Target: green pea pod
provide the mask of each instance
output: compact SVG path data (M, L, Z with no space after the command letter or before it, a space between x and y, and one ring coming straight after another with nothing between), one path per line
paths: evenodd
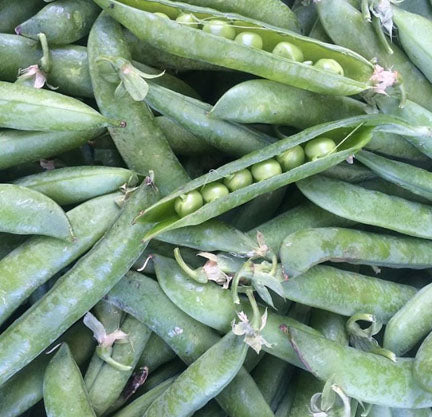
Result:
M154 223L152 228L143 238L150 239L165 231L187 226L199 224L247 202L260 195L275 190L288 184L321 172L353 155L369 141L374 129L400 129L394 125L390 127L387 123L403 123L390 119L386 119L383 115L360 116L336 122L332 122L311 128L254 152L191 181L140 214L138 221ZM335 152L303 164L286 172L239 189L211 202L204 205L192 213L179 218L174 209L175 199L192 191L199 190L203 185L220 180L229 175L271 158L295 146L310 140L321 135L331 135L340 144ZM403 129L408 133L410 129Z
M318 331L325 337L330 340L334 341L344 346L348 346L349 341L345 326L346 322L346 319L340 315L325 310L317 309L313 309L311 316L310 323L311 327Z
M97 376L94 380L91 386L87 385L89 395L89 399L97 415L103 415L120 396L128 381L131 376L140 357L151 334L150 330L137 320L128 315L121 326L121 330L127 334L127 343L114 343L112 351L111 358L122 365L130 367L129 371L117 369L109 364L105 363L102 366Z
M322 95L267 80L249 80L235 86L226 92L218 101L210 112L208 116L243 123L262 123L291 126L302 129L326 122L368 113L368 106L360 101L347 97Z
M422 72L431 82L432 80L432 56L431 52L432 44L432 22L424 16L409 12L397 7L392 7L393 16L393 20L397 27L398 31L398 38L403 48L410 59Z
M175 358L175 354L169 346L156 334L152 333L138 362L137 367L147 366L150 373L157 369L161 365Z
M418 383L427 391L432 392L431 368L432 368L431 358L432 342L432 333L430 333L422 343L417 352L415 357L413 369L414 376Z
M172 385L176 378L173 377L168 379L141 396L137 398L118 412L113 415L113 417L142 417L147 410L154 401L158 398Z
M44 4L42 0L23 0L19 2L19 3L7 0L0 0L0 15L2 18L0 24L0 33L13 33L15 26L24 20L34 15Z
M297 32L300 32L299 24L296 16L289 7L278 1L274 0L226 0L222 2L219 0L186 0L185 3L191 4L199 6L212 8L220 11L236 13L248 17L276 26ZM133 5L138 2L129 0L129 4Z
M227 417L227 415L218 405L214 400L213 400L208 403L201 409L195 413L194 412L193 417Z
M413 360L409 359L398 358L396 363L382 356L365 352L349 347L345 347L327 339L298 329L288 328L290 342L309 371L324 382L333 377L334 383L342 389L345 394L360 401L391 407L402 408L423 408L432 406L432 394L422 389L415 380L412 372Z
M316 4L321 22L330 38L337 44L353 50L369 60L378 59L378 64L385 68L398 71L401 75L408 99L412 100L429 109L432 110L431 100L432 94L432 86L420 71L415 67L404 53L399 49L395 43L392 43L393 55L386 52L378 38L372 25L364 19L362 13L345 0L322 0Z
M39 192L21 186L9 184L0 184L0 231L17 234L34 234L54 237L59 239L70 240L73 236L70 223L63 210L52 200Z
M100 167L92 166L90 167L70 167L57 169L38 174L33 175L14 181L14 184L36 190L52 199L61 205L65 205L77 203L105 194L118 190L123 184L132 187L136 185L138 181L137 175L132 171L122 168Z
M429 18L427 19L432 19L432 6L429 0L413 0L409 2L400 3L399 7L409 12L418 14L422 16Z
M355 273L341 270L328 266L316 266L296 278L290 278L282 283L286 297L293 301L310 306L316 307L346 316L351 316L357 313L366 311L376 316L378 320L385 323L415 295L417 289L413 287Z
M431 408L413 409L404 409L392 408L389 417L431 417L432 413L430 409ZM386 417L386 415L378 414L377 413L376 417ZM373 408L378 407L377 405Z
M124 126L124 122L115 121L105 118L95 110L83 103L77 100L49 90L41 90L14 83L0 82L0 126L14 129L47 131L54 130L58 131L81 130L95 129L107 126L115 126L120 127Z
M248 347L241 338L230 332L214 345L195 361L170 385L166 391L153 402L144 415L146 417L170 417L175 416L182 417L186 417L206 404L209 400L215 396L226 386L231 382L240 369L244 361Z
M312 2L307 4L299 0L295 0L292 6L292 10L296 15L302 30L302 33L306 34L310 32L313 26L317 19L317 11L315 6Z
M0 233L0 260L2 259L15 249L25 241L26 237L27 236L21 235L12 234L4 233Z
M426 240L399 236L392 236L342 228L317 228L301 230L291 234L283 241L280 252L280 256L284 271L291 279L304 273L313 266L327 261L397 268L425 269L432 267L432 243Z
M67 214L75 235L74 242L67 242L50 237L33 237L0 261L0 275L4 277L0 282L0 294L2 294L0 305L0 323L4 321L35 290L58 272L92 247L112 225L118 215L119 209L115 201L121 194L112 194L91 200L71 210Z
M86 256L81 258L67 273L57 280L56 285L41 299L22 315L0 335L0 386L34 358L63 332L81 317L107 293L123 276L130 268L146 246L142 241L142 237L148 227L132 223L139 206L147 201L153 203L159 195L145 182L128 199L119 217L111 228Z
M153 109L174 120L208 145L230 155L241 156L249 152L257 150L269 144L274 139L246 127L208 117L208 113L212 107L208 104L179 94L160 86L151 85L145 100Z
M424 287L401 308L390 320L385 329L383 346L399 355L406 353L412 348L425 336L432 330L432 316L431 312L432 300L432 286L431 284Z
M145 324L166 341L183 361L188 364L192 363L211 347L220 340L218 335L206 326L194 320L182 311L174 304L169 299L154 280L137 273L130 272L107 296L107 301L119 306ZM259 390L250 375L242 368L234 379L216 398L218 402L227 413L232 416L255 416L257 412L262 416L272 416L273 414L263 398ZM241 403L235 401L239 396L243 399Z
M76 41L87 35L99 12L99 8L90 0L57 0L56 2L47 5L43 8L34 16L17 26L15 30L17 34L36 39L38 39L38 33L44 33L49 43L56 44L68 44Z
M0 387L0 398L2 406L0 412L0 417L17 417L21 415L42 399L43 393L43 381L46 368L53 354L49 355L44 352L7 382ZM94 342L88 329L80 323L74 326L65 333L60 339L61 342L67 343L70 348L76 363L80 366L84 365L94 349Z
M406 163L391 160L366 151L362 151L357 155L357 159L385 180L393 183L413 193L429 200L432 200L432 189L430 185L432 178L432 174L428 171L424 169L418 168Z
M67 344L62 344L58 351L51 360L45 372L43 392L44 392L44 404L48 417L58 417L62 416L67 417L79 416L86 417L95 417L96 415L90 404L85 386L79 368L74 360Z
M109 65L105 62L100 61L101 57L108 56L119 57L130 60L130 54L123 36L122 27L104 12L97 19L90 32L88 45L90 72L96 100L103 114L109 117L119 117L127 121L127 127L123 129L111 129L110 133L119 151L129 168L141 174L146 174L149 170L153 171L159 188L163 194L171 191L188 180L188 176L172 151L165 137L153 122L153 115L145 104L134 100L127 94L121 97L116 97L116 91L121 79L114 83L107 81L103 64ZM112 76L116 73L108 73Z
M302 36L281 28L276 27L238 15L219 12L215 10L167 0L150 1L142 0L138 2L140 10L113 0L96 0L98 4L139 38L162 50L181 56L191 58L232 69L248 72L258 76L319 93L335 95L353 95L369 89L371 85L369 81L373 71L373 66L359 55L347 49L324 43ZM257 31L264 40L264 50L258 50L228 39L212 35L165 18L156 17L153 12L162 12L175 19L180 13L191 13L202 19L215 18L234 20L236 27L245 28L249 31ZM281 41L287 41L301 48L306 59L314 62L322 58L335 59L344 69L345 77L302 63L283 58L269 52ZM162 38L159 33L165 33Z
M167 295L178 307L196 320L221 332L226 332L231 329L232 321L236 316L236 310L232 300L232 295L221 287L213 283L201 284L188 278L172 260L156 256L154 259L158 280L163 290ZM287 322L296 327L298 326L307 331L315 331L293 319L283 317L269 311L266 325L262 331L263 337L272 345L271 349L263 345L263 350L282 359L301 367L301 366L285 342L279 329L280 324ZM242 306L249 315L250 309L246 306ZM193 302L199 297L200 303Z
M280 215L248 232L249 237L255 237L258 231L263 234L266 245L275 253L279 253L282 243L286 236L301 230L309 228L337 226L341 227L345 226L349 226L354 223L342 217L339 217L312 204L306 204L302 204L281 214Z
M315 204L339 216L361 223L373 225L396 231L411 236L432 239L432 210L430 206L415 202L409 201L399 197L391 196L381 192L366 189L359 186L323 177L317 176L296 183L303 194Z
M325 171L325 175L330 178L339 179L351 183L358 183L376 178L376 176L370 169L366 168L359 164L354 163L343 162Z

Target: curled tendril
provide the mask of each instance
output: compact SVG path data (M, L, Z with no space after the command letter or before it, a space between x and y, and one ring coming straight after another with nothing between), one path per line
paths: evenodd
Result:
M309 411L313 417L328 417L337 413L334 412L342 409L342 417L351 417L351 409L350 398L343 392L342 388L334 383L334 376L333 376L327 380L324 386L322 393L316 393L311 397ZM337 415L340 415L339 411Z

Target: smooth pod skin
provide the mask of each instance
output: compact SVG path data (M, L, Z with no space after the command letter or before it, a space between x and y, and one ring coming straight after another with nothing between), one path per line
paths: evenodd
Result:
M119 190L123 184L133 188L138 182L138 176L132 171L122 168L100 167L94 166L88 167L85 166L81 167L70 167L51 170L40 174L36 174L18 179L14 184L29 188L38 191L52 199L61 205L65 205L77 203L105 194Z
M407 302L392 318L387 325L385 329L383 347L396 353L396 355L402 355L407 352L412 348L425 336L432 330L432 315L431 311L432 301L432 283L417 291L419 292Z
M432 211L429 206L379 192L365 189L359 186L319 176L303 180L297 183L303 194L315 204L339 216L361 223L373 225L396 231L411 236L432 239Z
M0 231L3 232L19 234L35 234L49 236L65 240L70 240L73 236L73 232L69 221L64 212L54 201L37 191L32 190L22 186L7 184L0 184Z
M280 252L280 256L284 271L291 278L297 277L315 265L328 261L395 268L425 269L432 267L432 241L401 236L393 236L341 228L312 228L298 231L287 236L283 241Z
M345 394L358 400L384 406L400 408L421 408L430 407L432 403L432 394L422 389L415 379L412 372L413 360L400 358L394 362L382 356L365 352L349 347L342 346L323 337L308 333L298 329L288 328L289 338L291 343L307 369L320 379L326 382L330 377L334 378L334 383L339 386Z
M432 86L418 69L411 62L405 54L399 49L395 43L392 43L393 54L388 54L385 50L380 42L372 25L364 19L361 12L351 5L345 0L322 0L316 4L320 20L330 38L336 43L357 52L369 60L377 58L379 64L387 69L391 69L400 72L408 98L425 107L432 110L431 100L432 94Z
M244 361L248 347L244 342L241 337L237 336L230 332L208 350L188 367L168 388L163 394L154 401L144 415L144 417L186 417L206 404L210 399L214 397L226 386L231 382L240 369Z
M387 323L416 293L416 289L413 287L355 273L341 270L328 266L316 266L296 278L290 278L282 283L286 298L309 306L316 307L346 316L351 316L357 313L366 312L373 314L382 322Z
M185 96L157 85L151 85L145 100L152 108L175 121L207 144L229 155L238 156L242 156L252 151L258 150L275 140L262 133L243 126L208 117L208 113L212 107L208 104Z
M293 126L301 129L330 121L366 113L367 107L363 102L347 97L322 95L267 80L249 80L234 86L223 95L214 106L209 115L212 117L235 121L241 123L263 123Z
M0 33L13 33L15 26L24 20L34 15L41 8L46 4L41 0L23 0L18 3L13 1L5 0L0 0L0 14L2 18L0 22Z
M121 196L120 194L112 194L107 196L97 198L87 202L69 211L67 215L73 229L75 238L72 242L65 241L50 237L32 237L5 257L0 262L0 274L3 278L0 282L0 323L5 321L16 308L35 290L53 276L93 246L113 224L119 212L115 200Z
M91 0L57 0L56 2L47 5L36 14L15 28L16 34L36 39L39 33L44 33L49 43L56 44L68 44L76 41L87 35L100 10Z
M76 416L87 417L97 417L90 404L84 383L79 368L74 360L67 344L62 344L58 351L51 360L45 372L43 392L44 392L44 403L46 412L48 417L72 417Z
M431 82L432 80L432 56L431 52L432 44L432 23L427 17L406 11L397 7L392 7L393 16L393 20L397 27L398 31L398 38L404 50L410 59L422 72Z
M164 10L174 16L181 12L191 12L207 14L215 18L219 17L232 19L247 27L262 26L267 30L258 29L260 35L267 37L263 41L271 51L277 43L284 40L294 43L302 48L305 58L314 61L324 57L336 59L344 68L346 77L283 58L266 51L253 48L225 38L210 35L205 32L180 25L175 21L158 18L153 13L127 6L120 2L112 0L96 0L98 4L139 38L165 51L181 56L192 58L228 68L247 72L258 76L320 93L335 95L353 95L369 88L368 82L373 70L371 64L349 50L321 43L315 40L241 16L224 14L211 9L188 6L175 2L163 2ZM141 1L138 6L142 9L156 10L153 2ZM163 31L164 37L159 36Z
M0 126L22 130L57 131L71 131L95 129L108 126L122 126L123 122L112 121L104 117L94 109L79 101L70 97L51 91L42 89L37 89L19 84L0 81Z
M153 170L155 181L162 194L169 192L190 179L170 148L168 143L162 132L153 122L153 115L144 103L135 101L127 94L121 98L116 97L115 93L118 83L110 83L104 78L103 67L98 59L102 56L111 56L120 57L130 60L130 53L120 25L106 14L102 13L98 18L93 26L89 36L88 48L90 71L95 97L101 112L108 117L124 119L128 126L123 129L111 129L110 133L119 151L129 168L140 174L147 174L149 170Z
M432 174L428 171L424 169L416 167L406 163L391 160L369 152L363 151L357 155L357 159L382 178L399 186L421 197L432 200L432 189L430 185L432 180Z
M44 352L7 382L0 387L0 398L2 406L0 412L0 417L16 417L20 416L42 399L43 393L43 383L46 367L56 351L49 355ZM60 342L67 343L72 353L74 359L79 366L83 366L86 362L94 350L94 340L88 328L80 323L70 328L60 339Z
M135 317L164 339L184 362L190 364L196 360L212 346L220 340L219 336L211 329L194 320L182 311L167 298L157 283L153 280L137 273L131 272L107 295L107 300L123 309ZM273 417L273 414L249 374L242 368L234 379L216 398L219 404L232 416L255 416L258 409L261 416ZM165 314L160 314L161 310Z
M140 358L137 364L137 368L138 367L148 366L150 374L155 371L158 367L166 363L175 358L175 354L171 348L155 333L151 333L150 337Z
M150 336L151 332L146 326L131 316L127 316L121 326L121 330L128 335L126 343L114 343L111 358L122 365L131 367L130 371L116 369L108 363L103 364L96 377L91 385L87 385L89 400L97 415L103 415L116 401L121 395L129 379L133 373Z
M417 352L415 357L413 370L414 376L419 384L427 391L432 392L432 380L431 376L432 364L431 354L432 346L432 337L431 332L422 343Z
M376 174L367 168L362 165L358 163L348 164L347 162L343 162L325 171L325 176L336 179L355 184L364 182L369 180L373 181L376 177Z
M0 385L5 382L34 358L62 333L81 317L107 293L123 276L132 266L147 244L142 242L142 238L149 226L133 223L139 208L155 202L158 197L157 193L149 185L143 184L128 199L119 217L112 227L97 244L64 275L58 280L52 289L0 335ZM39 334L37 338L32 337L35 333Z

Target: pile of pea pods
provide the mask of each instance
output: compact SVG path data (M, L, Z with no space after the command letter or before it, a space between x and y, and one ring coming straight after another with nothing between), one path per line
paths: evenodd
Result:
M113 0L0 0L0 417L432 417L432 45L432 2L428 0Z

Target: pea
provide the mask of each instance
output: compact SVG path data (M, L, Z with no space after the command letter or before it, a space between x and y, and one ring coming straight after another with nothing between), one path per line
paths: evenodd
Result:
M302 50L294 44L287 42L284 41L277 44L272 53L278 56L279 56L293 60L299 62L303 62L304 60L304 56Z
M307 143L305 147L305 153L307 158L312 161L325 156L333 152L336 148L336 144L332 139L323 137L319 137L312 140Z
M314 67L330 72L343 76L344 76L344 71L342 67L336 60L332 59L319 59L314 65Z
M155 12L154 14L160 17L165 19L169 19L170 20L169 16L164 13L160 12Z
M282 169L280 164L274 159L268 159L270 160L263 161L253 165L251 169L252 175L257 182L262 181L282 173Z
M219 182L216 182L206 185L201 189L201 193L203 198L206 203L209 203L221 197L223 197L229 194L229 191L227 187L223 184Z
M176 19L176 22L187 26L193 28L198 28L198 24L197 20L193 14L187 13L188 14L183 14L179 15Z
M263 47L263 42L261 36L255 33L251 32L241 32L235 37L235 41L246 46L252 47L258 49L262 49Z
M290 170L299 166L303 164L305 160L305 153L303 149L300 145L298 145L290 149L277 156L277 160L280 164L284 172Z
M252 175L248 169L243 169L235 173L228 176L224 178L224 183L228 188L232 192L247 186L253 183L253 179Z
M236 36L236 32L234 28L227 22L220 20L215 19L208 22L203 25L203 31L210 33L214 35L223 37L229 39L234 39Z
M175 201L174 206L176 212L180 217L184 217L194 212L200 208L203 204L203 200L202 196L198 191L194 190L177 198Z

